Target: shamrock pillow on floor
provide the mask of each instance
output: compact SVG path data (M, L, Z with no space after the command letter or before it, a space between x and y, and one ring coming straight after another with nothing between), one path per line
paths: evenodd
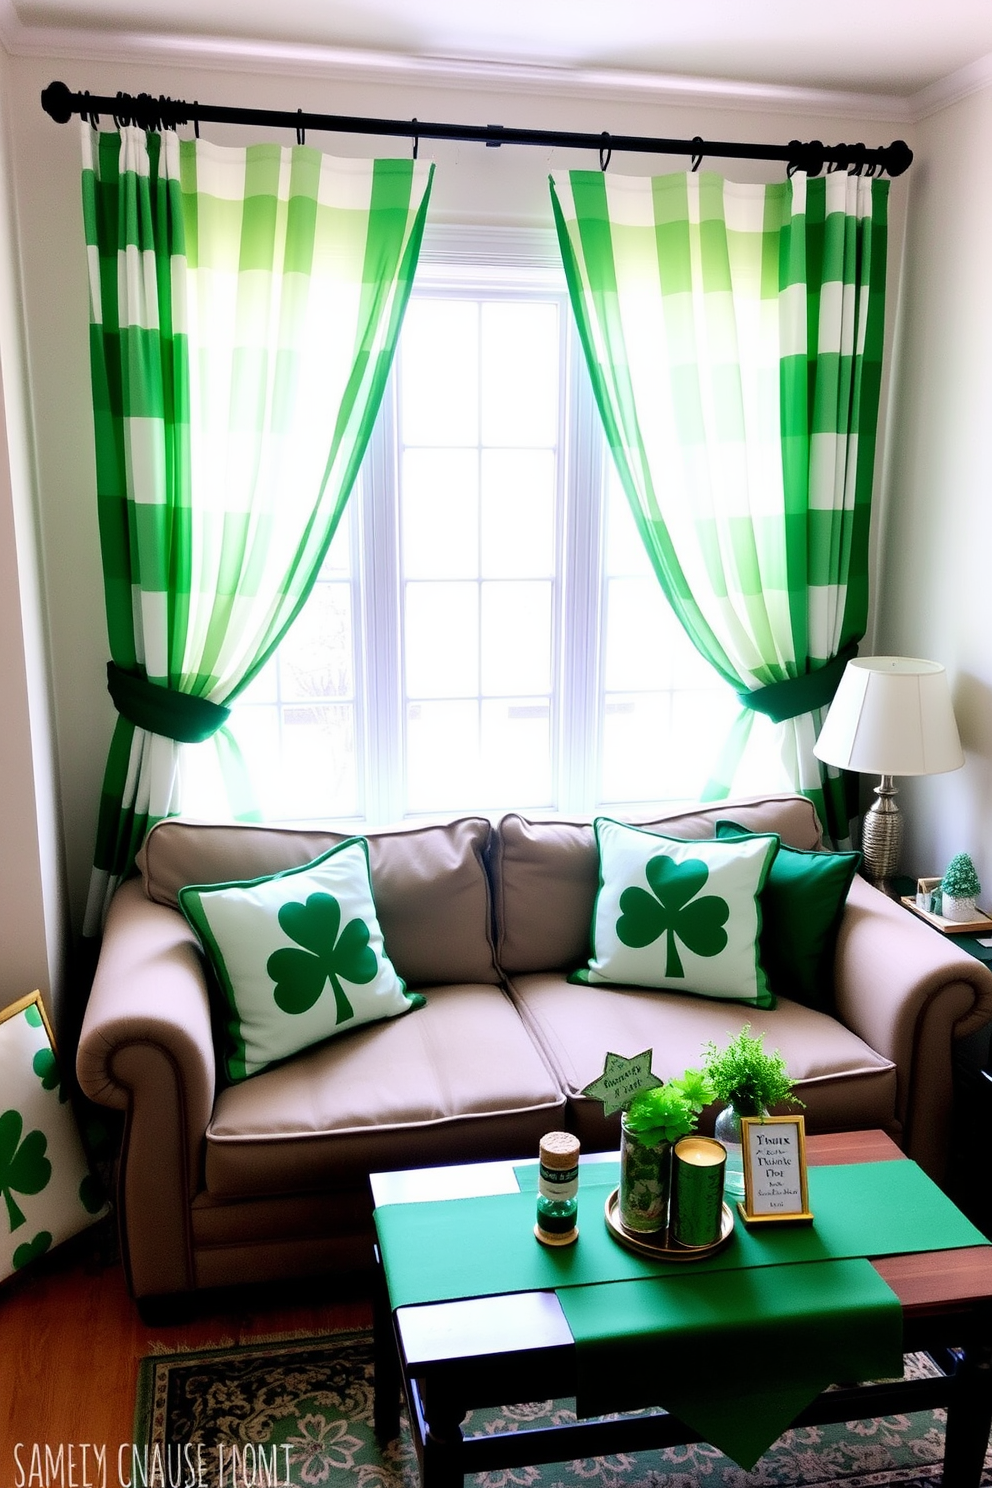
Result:
M329 1037L369 1022L390 1018L425 1003L420 994L410 994L386 955L371 890L367 842L353 837L305 866L243 883L186 886L178 892L180 906L198 936L215 971L224 1001L224 1019L230 1047L224 1062L230 1079L237 1081Z
M4 1241L0 1256L0 1277L6 1277L108 1213L99 1181L91 1173L67 1093L61 1081L54 1045L38 992L0 1011L0 1234Z
M780 842L774 833L733 841L675 839L600 817L595 824L600 857L600 885L593 914L591 959L588 967L571 974L576 981L672 989L764 1007L775 1006L757 951L761 922L759 897Z

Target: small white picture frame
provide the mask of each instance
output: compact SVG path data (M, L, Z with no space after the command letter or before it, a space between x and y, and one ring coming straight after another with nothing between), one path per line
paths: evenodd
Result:
M800 1115L741 1118L745 1197L737 1207L746 1224L773 1223L811 1224L814 1217L809 1209L804 1117Z

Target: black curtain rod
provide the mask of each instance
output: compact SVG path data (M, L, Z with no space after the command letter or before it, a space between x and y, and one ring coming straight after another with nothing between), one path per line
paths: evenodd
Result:
M897 140L888 146L871 148L861 143L826 147L818 140L777 145L678 139L517 128L497 125L473 126L324 114L207 105L142 94L135 96L120 91L113 97L73 91L57 80L41 92L42 107L58 123L66 123L75 114L96 124L102 114L113 118L118 127L129 124L153 130L205 123L270 126L294 130L301 143L307 130L404 137L414 140L414 155L421 138L475 142L497 147L509 143L598 150L603 170L614 150L658 154L691 155L695 169L704 156L779 161L787 165L789 174L798 169L815 176L826 166L855 173L901 175L910 165L914 156L905 141Z

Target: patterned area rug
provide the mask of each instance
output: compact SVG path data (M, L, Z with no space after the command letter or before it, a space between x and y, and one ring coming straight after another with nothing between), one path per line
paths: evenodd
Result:
M215 1488L419 1488L416 1459L405 1423L400 1438L381 1452L372 1431L373 1376L370 1334L341 1333L319 1338L285 1340L145 1358L140 1365L132 1481L163 1484L193 1482ZM753 1488L799 1488L936 1488L940 1485L945 1413L938 1411L787 1432L749 1473L707 1446L699 1445L482 1474L466 1479L466 1488ZM463 1427L468 1435L574 1420L569 1401L548 1401L471 1413ZM906 1371L918 1373L932 1368L923 1356L909 1356ZM992 1486L992 1453L981 1481Z

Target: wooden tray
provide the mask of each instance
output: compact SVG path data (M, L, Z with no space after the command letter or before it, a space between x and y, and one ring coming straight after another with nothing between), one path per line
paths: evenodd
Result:
M712 1255L724 1247L729 1241L734 1229L734 1217L726 1202L722 1206L721 1233L717 1241L709 1245L698 1247L687 1247L670 1238L666 1229L652 1234L637 1233L626 1228L622 1223L619 1216L618 1189L614 1189L607 1198L605 1206L606 1226L617 1241L633 1252L656 1260L675 1261L693 1261Z
M932 926L945 934L992 934L992 918L979 911L979 916L973 920L961 922L947 919L932 912L923 910L917 905L913 896L901 896L901 903Z

